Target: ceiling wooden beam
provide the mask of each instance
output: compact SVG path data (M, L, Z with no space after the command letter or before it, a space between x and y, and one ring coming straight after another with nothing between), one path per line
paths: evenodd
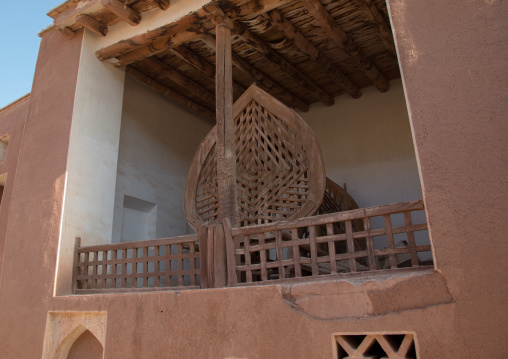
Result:
M329 106L333 105L334 103L333 97L329 95L325 92L311 80L273 50L262 40L252 33L244 26L238 23L235 23L235 34L241 38L247 45L254 48L268 60L290 76L296 82L312 96Z
M385 20L385 19L378 9L373 0L359 0L360 5L361 4L362 8L369 19L377 28L379 36L389 52L393 55L396 55L396 50L390 26Z
M162 38L168 38L184 31L200 33L201 29L201 23L207 20L207 10L201 9L197 11L184 16L177 21L153 30L148 31L108 46L96 52L98 58L105 60L119 56L144 46L148 43L156 41ZM224 1L220 0L221 8L227 10L231 17L240 19L245 18L255 17L282 5L287 5L291 3L286 0L255 0L251 1L245 0L232 0ZM82 0L89 1L97 2L99 0Z
M98 35L103 37L107 35L108 31L108 27L99 22L90 16L85 14L82 14L78 16L77 15L76 22L90 31Z
M163 37L146 45L126 53L117 57L116 67L122 67L163 52L167 51L173 47L178 46L186 42L194 40L200 37L200 34L185 31L171 36ZM102 58L99 51L96 54L100 61L106 60L108 58Z
M206 89L202 86L165 63L161 61L154 57L151 57L144 60L144 63L148 65L160 75L160 76L185 88L197 96L201 99L206 103L215 105L215 95Z
M139 24L141 20L141 15L119 0L102 0L101 2L104 7L124 21L133 26L135 26Z
M309 105L286 90L281 87L274 81L239 56L233 53L232 56L232 61L235 67L241 71L254 82L255 82L266 91L270 93L288 106L294 108L298 108L304 112L309 112ZM210 35L206 34L201 38L205 44L214 51L216 51L215 38Z
M155 80L151 78L147 75L136 69L130 66L126 67L126 72L134 77L170 99L175 101L185 106L204 117L213 124L215 124L215 112L193 101L173 90L169 88Z
M328 73L336 82L342 88L354 98L358 98L361 96L361 92L358 88L333 62L333 61L321 52L288 20L276 9L266 14L267 18L281 31L285 34L287 39L291 41L293 45L312 59L319 64L322 69Z
M160 9L164 11L168 9L170 6L170 0L152 0Z
M200 71L212 80L215 81L215 67L187 48L183 46L179 46L171 49L170 52L178 57L187 63L191 66ZM245 90L241 85L233 81L233 91L237 97L241 95Z
M382 92L386 92L389 88L388 80L386 78L379 70L372 61L345 32L337 23L333 17L328 12L325 7L321 4L320 0L303 0L304 5L327 35L336 45L347 53L356 62L359 67L377 88Z

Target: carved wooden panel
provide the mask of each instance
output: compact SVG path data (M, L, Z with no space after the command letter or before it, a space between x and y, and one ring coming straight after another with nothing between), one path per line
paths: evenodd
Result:
M238 219L239 226L267 223L310 215L316 212L321 202L325 186L325 175L321 152L313 133L308 126L298 114L253 85L241 97L234 105L235 131L235 143ZM187 182L185 205L186 216L190 224L197 229L201 223L216 221L218 213L217 176L215 153L216 128L214 128L203 141L194 158Z

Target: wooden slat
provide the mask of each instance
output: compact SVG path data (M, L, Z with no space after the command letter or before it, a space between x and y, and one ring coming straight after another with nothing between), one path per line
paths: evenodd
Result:
M170 6L170 0L152 0L161 10L166 11Z
M328 248L330 259L330 266L331 274L336 274L337 272L337 265L335 257L336 254L335 241L331 240L333 241L328 241ZM327 236L331 236L334 234L333 225L332 223L328 223L326 226Z
M325 7L321 4L320 0L303 0L303 3L308 11L313 16L320 26L337 46L342 49L353 59L354 59L358 66L378 89L379 91L384 92L388 91L389 87L388 81L384 75L379 70L369 57L365 55L363 51L345 32L337 23L333 17L328 13Z
M419 266L419 262L418 257L416 250L416 246L415 239L413 231L409 231L407 232L408 244L410 251L412 265L413 267L417 267ZM411 212L405 212L404 214L405 226L412 226Z
M185 31L171 36L167 36L130 51L117 56L117 62L114 63L115 67L122 67L155 55L159 54L184 43L198 38L202 35ZM99 51L96 54L99 60L103 61L110 58L101 56Z
M302 274L300 262L300 250L298 244L293 244L293 254L295 273L295 277L302 277ZM297 229L292 229L291 232L291 237L293 242L296 242L298 239L298 233Z
M266 250L262 249L260 249L260 254L261 276L261 280L264 281L268 280L268 275L266 265L267 263ZM262 233L259 236L259 247L263 247L265 243L265 235L266 234Z
M392 227L390 215L388 214L387 214L383 216L384 221L384 225L386 233L387 245L389 249L393 249L395 248L393 235L392 231ZM393 268L397 268L397 263L395 255L390 255L389 257L390 267Z
M98 35L103 37L107 35L108 31L108 27L105 25L99 22L92 17L88 15L84 14L82 14L78 16L77 15L76 22L90 31Z
M330 75L338 85L342 87L351 97L356 98L361 97L361 92L358 88L325 54L320 51L288 20L276 9L267 14L268 19L281 31L285 34L287 39L295 46L313 60L320 65L320 67Z
M329 95L325 92L310 79L298 70L289 62L280 56L263 41L253 34L244 26L238 23L235 23L235 34L241 38L247 45L255 49L264 56L272 63L286 73L313 97L329 106L333 105L334 103L333 97Z
M173 90L169 88L145 74L138 70L130 66L126 68L126 72L134 77L140 81L146 84L158 92L170 99L177 102L202 116L207 119L210 123L215 124L215 113L209 109L193 101Z
M311 257L312 275L314 276L318 275L319 267L318 269L317 258L316 234L316 230L315 226L310 226L309 229L310 247L311 253Z
M374 250L373 237L371 233L370 234L371 228L371 222L369 217L365 217L367 218L364 218L364 226L366 234L366 241L368 256L369 266L371 271L377 269L376 267L376 263L374 255Z
M79 276L79 265L78 267L79 260L79 256L78 249L81 245L81 238L77 237L75 239L73 261L72 282L72 289L74 293L77 288L78 290L78 284L76 278L78 274Z
M131 25L131 26L135 26L139 24L141 20L141 15L119 0L102 0L101 2L104 7L124 21Z
M303 227L314 225L321 225L332 222L341 222L351 220L360 219L367 217L381 216L385 214L400 213L421 210L423 209L423 201L419 200L408 202L401 202L393 204L365 208L316 216L297 219L293 221L284 221L268 224L255 225L247 227L237 228L232 229L232 236L254 234L261 232L272 232L278 230L291 230L292 228Z
M160 76L166 79L187 89L194 94L200 98L206 103L211 104L215 103L215 98L214 94L209 91L199 84L181 73L162 61L155 58L156 57L151 57L144 60L143 61L153 69Z
M209 264L208 263L209 258L208 255L208 224L203 224L198 228L199 247L200 269L200 284L201 288L209 288L208 269Z
M231 235L231 223L227 217L223 221L224 232L226 245L226 250L227 282L227 286L234 286L237 284L236 263L235 253L234 252L235 246L233 237Z
M187 63L191 66L200 71L212 80L216 81L215 80L215 66L210 64L190 50L184 46L177 46L169 51ZM236 95L239 96L246 90L241 85L234 81L233 82L233 90Z
M379 37L384 44L387 49L392 55L396 56L396 50L394 42L393 35L391 31L390 26L386 21L373 0L359 0L360 3L365 13L369 19L377 28Z

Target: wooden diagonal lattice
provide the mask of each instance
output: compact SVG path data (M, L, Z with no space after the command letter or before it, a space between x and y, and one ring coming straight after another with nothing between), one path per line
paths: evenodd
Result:
M236 169L238 218L240 226L272 222L287 219L291 219L315 213L322 199L325 186L325 176L321 152L312 132L306 124L296 113L253 85L244 94L234 105ZM215 127L205 139L198 150L192 164L187 184L185 208L188 221L196 229L202 222L213 222L218 219L219 208L215 145L217 136Z

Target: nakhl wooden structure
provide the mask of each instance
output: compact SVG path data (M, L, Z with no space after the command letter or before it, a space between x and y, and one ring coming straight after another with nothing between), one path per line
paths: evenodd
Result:
M97 52L99 60L114 60L116 66L127 66L127 72L167 96L217 122L198 149L191 166L185 193L185 210L188 222L199 234L166 239L120 244L83 247L76 243L74 278L75 292L144 290L148 289L218 287L296 280L364 271L396 269L402 265L397 256L404 254L411 258L402 266L415 268L421 265L418 253L431 251L430 245L416 245L413 232L427 229L426 223L412 224L411 212L424 210L422 201L360 209L346 191L326 177L320 148L310 128L290 106L307 112L309 104L319 101L332 106L334 96L345 92L354 98L361 96L360 88L374 84L380 91L388 91L388 80L399 75L384 2L371 0L322 2L313 0L287 2L270 0L252 2L237 0L214 2L183 18L176 24L107 47ZM117 0L89 1L89 14L77 14L74 8L58 13L50 13L61 31L69 36L82 25L104 37L109 26L123 20L134 26L140 22L139 13L155 6L166 8L169 1L139 1L129 7ZM386 249L374 249L373 236L386 236ZM399 213L404 216L405 225L393 228L390 216ZM383 217L384 229L372 229L371 217ZM394 235L404 233L407 237L406 245L395 244ZM362 17L361 26L355 29L358 17Z

